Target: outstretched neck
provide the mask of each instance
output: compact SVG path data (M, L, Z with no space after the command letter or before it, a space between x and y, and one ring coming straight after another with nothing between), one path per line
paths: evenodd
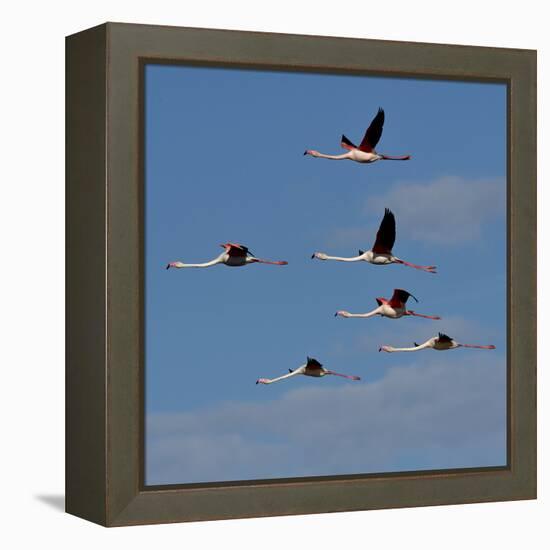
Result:
M389 353L398 352L413 352L421 350L432 346L431 341L428 341L423 344L419 346L404 348L397 348L390 346L381 346L378 351L384 351Z
M309 155L315 158L322 158L332 160L345 160L351 158L351 153L347 152L343 154L338 155L334 155L324 154L314 150L306 150L303 155Z
M178 261L174 262L170 262L166 267L166 269L173 268L204 268L208 267L213 266L219 263L222 263L223 259L223 255L208 262L188 264Z
M380 307L370 312L364 313L351 313L343 311L340 311L335 315L347 318L370 318L381 314L381 309Z
M349 257L344 257L332 256L326 255L325 259L328 260L340 261L345 262L355 262L360 261L364 259L363 256Z
M323 158L331 160L345 160L350 158L350 157L349 153L345 153L340 155L332 155L319 153L317 156L319 157L317 158Z

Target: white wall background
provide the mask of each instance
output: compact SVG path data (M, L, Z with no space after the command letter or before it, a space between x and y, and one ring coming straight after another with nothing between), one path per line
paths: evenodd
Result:
M549 95L550 87L548 21L544 2L496 0L452 2L397 0L383 2L289 1L265 2L230 1L172 2L164 0L95 0L91 2L44 2L23 0L3 5L0 41L2 48L0 118L1 161L0 246L1 261L0 338L0 421L1 425L0 544L5 548L124 548L176 547L195 548L346 548L351 547L427 549L484 548L548 548L549 491L548 461L548 351L541 350L539 360L539 501L468 505L444 507L112 529L106 530L62 513L63 476L64 344L64 36L108 20L204 27L539 49L539 279L544 282L549 275L549 256L541 257L550 226L541 214L550 210L543 182L549 171ZM542 348L549 326L548 293L539 292L539 344Z

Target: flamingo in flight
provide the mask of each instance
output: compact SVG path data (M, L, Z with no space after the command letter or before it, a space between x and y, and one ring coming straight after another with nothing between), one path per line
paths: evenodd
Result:
M396 236L396 227L395 216L390 210L386 208L385 213L378 230L374 245L371 250L365 251L359 250L359 256L349 257L344 257L330 256L321 252L315 252L311 257L321 260L333 260L347 262L352 262L365 261L375 265L386 265L394 263L400 264L431 273L436 273L436 266L423 266L410 263L398 258L392 254L392 250Z
M384 351L389 353L398 352L410 352L419 351L425 349L433 349L437 351L442 351L462 347L466 348L485 349L491 350L496 349L494 345L474 345L458 343L454 339L443 333L439 333L437 337L430 338L429 340L420 345L415 342L414 347L408 348L396 348L389 346L383 346L379 348L379 351Z
M298 375L302 375L316 377L323 377L329 375L334 375L357 381L360 380L360 377L347 375L338 373L324 368L320 362L313 358L307 357L307 363L294 370L289 369L289 373L273 379L259 378L256 382L256 384L269 384Z
M165 269L174 268L204 268L213 266L219 264L223 264L232 267L237 267L255 263L260 263L274 265L288 265L287 261L270 261L258 258L253 255L247 247L236 243L227 243L219 245L224 249L224 252L209 262L194 264L187 264L177 261L168 263Z
M384 109L379 108L377 113L371 122L359 146L357 146L344 135L342 135L341 142L341 147L348 151L341 155L331 155L323 154L315 150L306 150L303 155L309 155L313 157L335 160L351 160L361 163L372 163L381 160L409 160L411 155L397 156L392 156L380 154L374 150L379 141L382 134L385 117Z
M410 296L418 303L417 298L407 291L402 289L394 289L393 294L390 300L382 297L376 298L376 302L378 303L378 307L370 312L361 314L353 314L346 311L338 311L334 315L346 318L368 318L376 316L386 317L392 319L398 319L404 316L413 316L436 320L441 320L440 316L432 316L420 314L406 308L406 302Z

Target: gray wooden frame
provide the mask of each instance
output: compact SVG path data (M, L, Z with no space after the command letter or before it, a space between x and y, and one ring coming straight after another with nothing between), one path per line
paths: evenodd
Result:
M66 512L107 526L312 513L536 498L536 55L535 51L200 29L109 23L67 37L67 161L66 166L67 222ZM143 486L143 344L142 163L141 92L143 65L147 62L235 66L266 69L504 82L508 87L508 461L507 467L294 479L157 487Z

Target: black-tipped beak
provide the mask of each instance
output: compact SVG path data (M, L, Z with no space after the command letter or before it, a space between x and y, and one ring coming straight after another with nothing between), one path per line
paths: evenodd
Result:
M303 154L304 156L307 155L307 150L305 150Z
M334 317L337 317L338 315L337 311L334 315Z
M166 269L169 269L170 268L170 264L167 264Z
M315 254L312 254L311 259L314 259L315 258Z
M383 351L382 350L382 347L380 347L378 351L379 352Z

